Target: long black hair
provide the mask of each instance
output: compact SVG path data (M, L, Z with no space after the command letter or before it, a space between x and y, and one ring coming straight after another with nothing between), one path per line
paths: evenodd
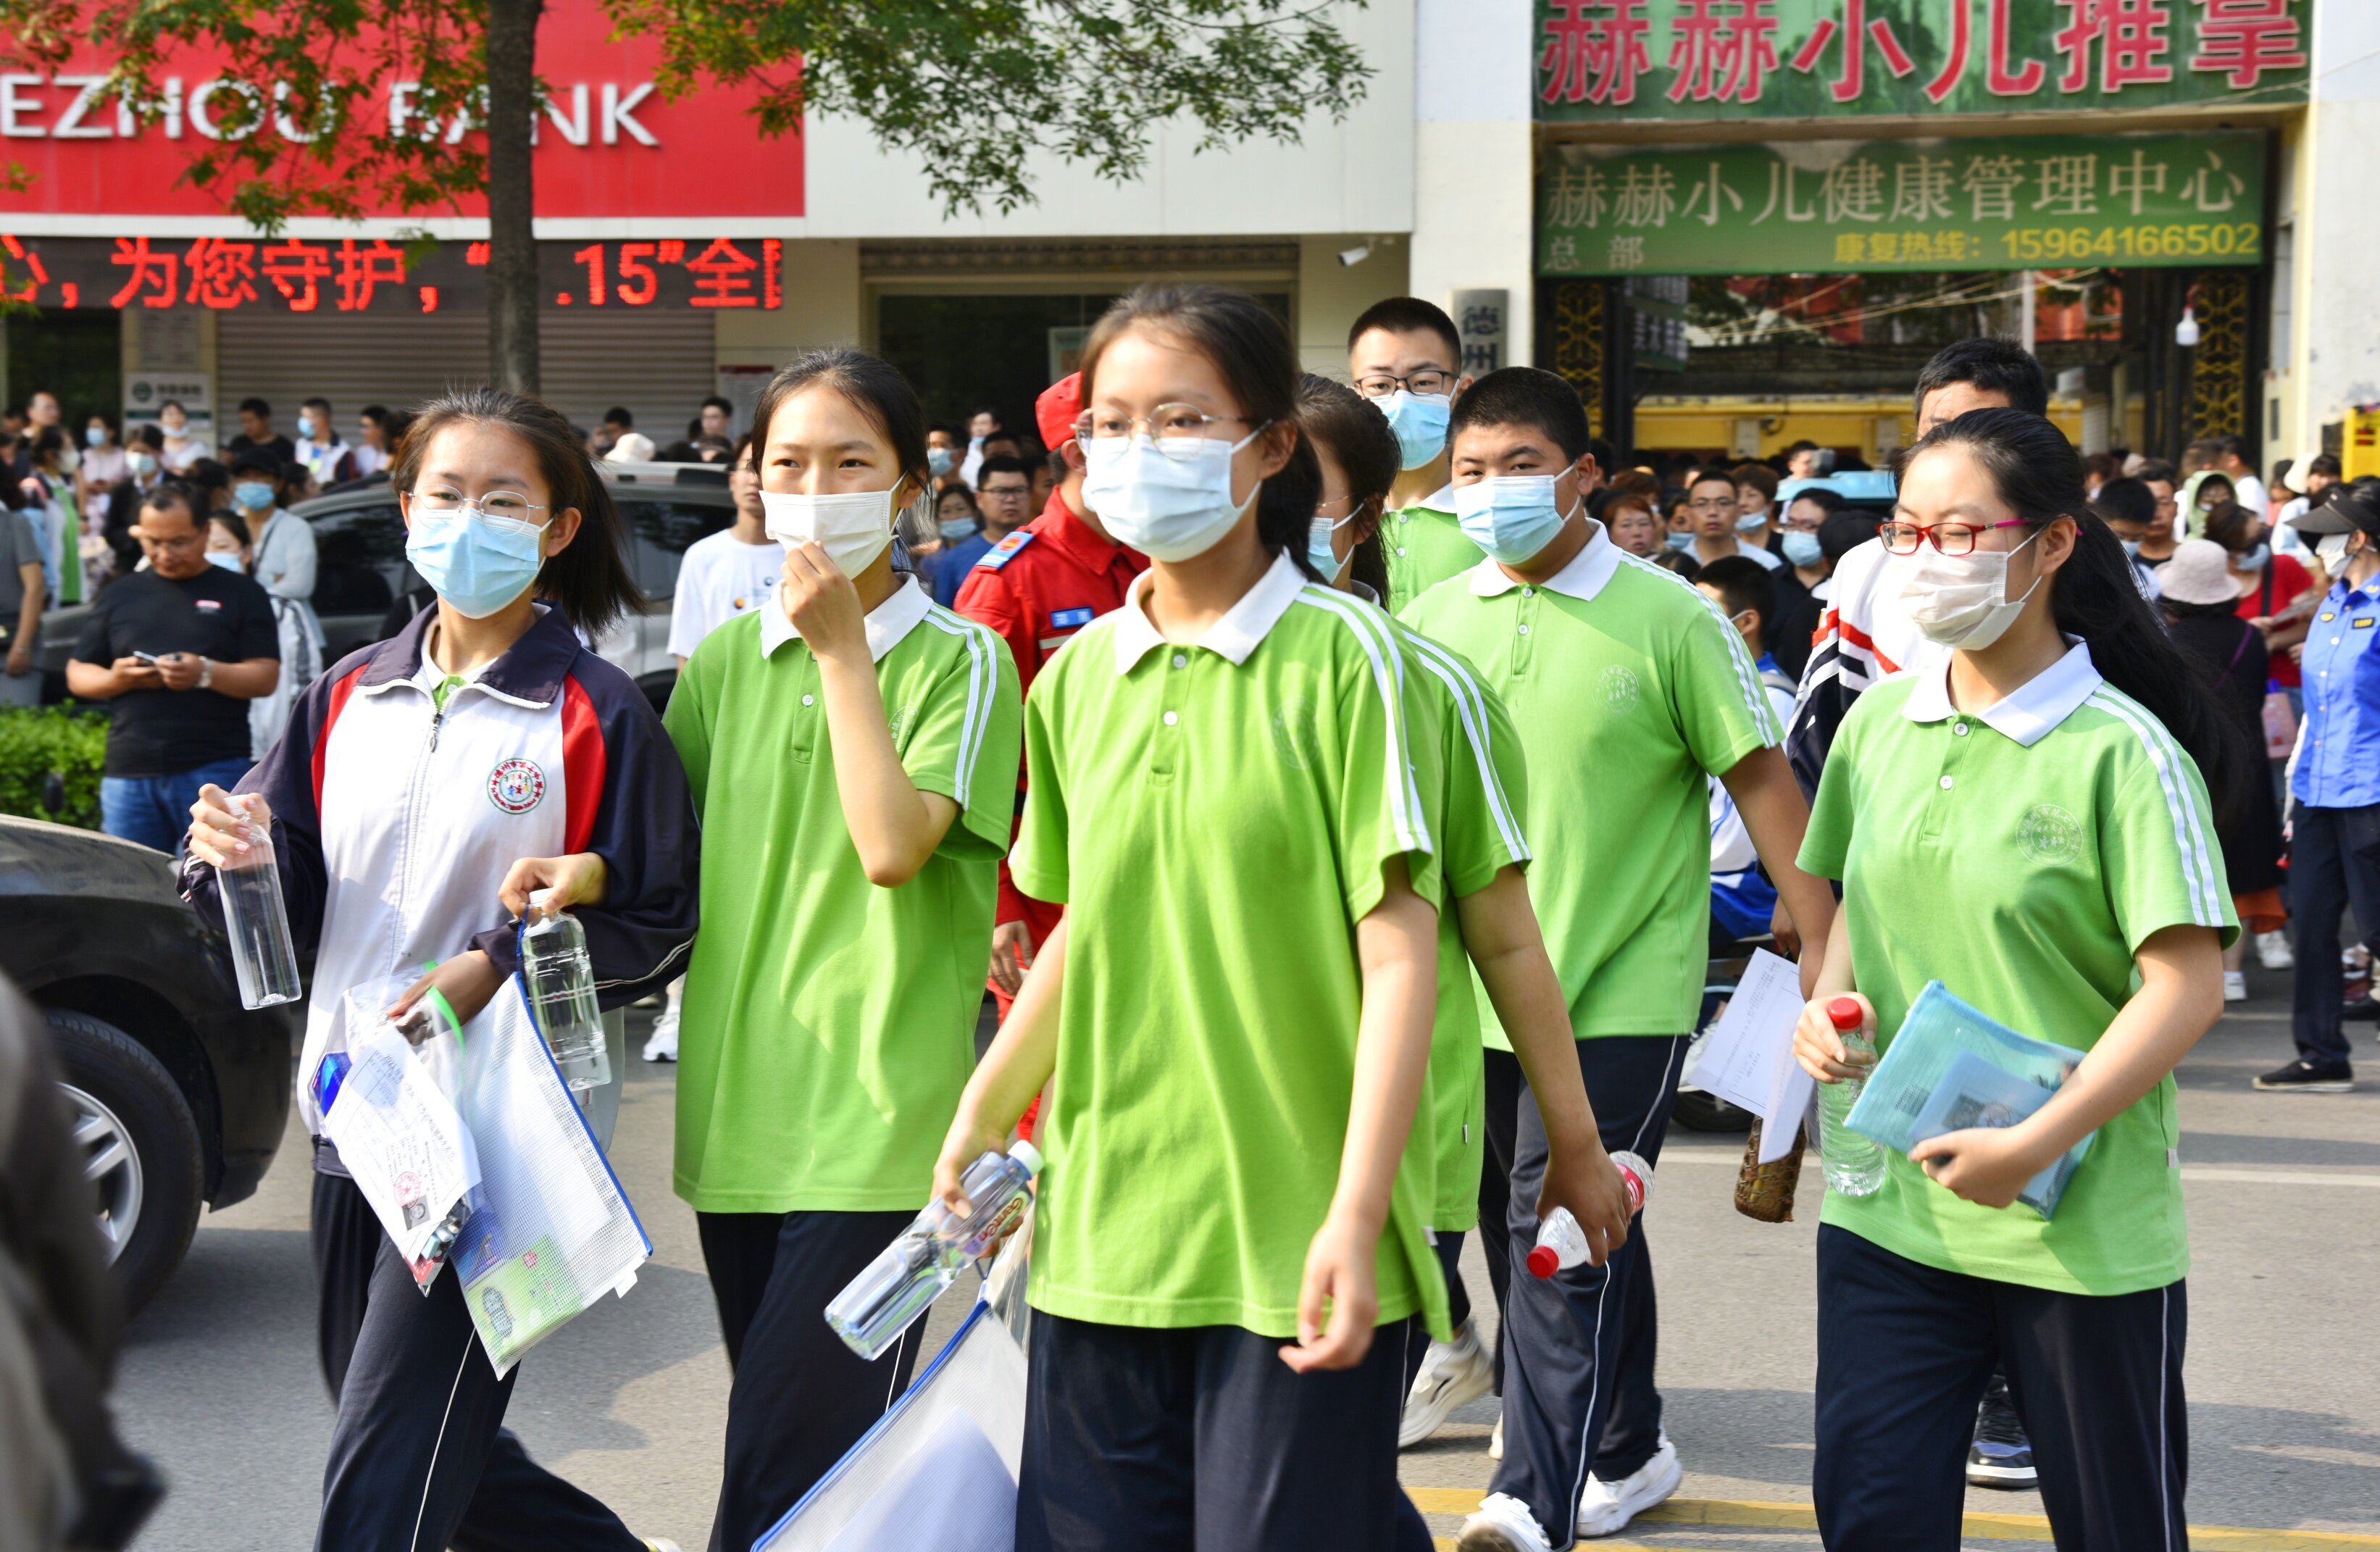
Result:
M2247 749L2217 709L2214 689L2201 665L2175 648L2142 591L2120 541L2087 503L2077 452L2058 427L2040 416L2010 407L1975 409L1936 428L1900 455L1899 474L1929 451L1955 447L1966 452L1992 482L2000 502L2036 531L2062 516L2078 528L2074 552L2051 581L2052 619L2062 633L2086 641L2097 673L2109 684L2147 709L2197 762L2218 816L2228 816L2252 777Z
M1402 467L1402 456L1396 437L1378 406L1342 382L1309 372L1299 379L1298 411L1305 439L1319 449L1327 447L1347 479L1355 511L1370 516L1370 531L1351 551L1347 563L1354 579L1374 590L1384 607L1393 609L1382 548L1380 527L1388 496Z
M1135 329L1178 341L1208 358L1236 401L1251 432L1261 427L1286 428L1293 442L1286 467L1266 479L1257 498L1256 525L1258 540L1272 554L1286 553L1309 577L1314 575L1305 553L1308 527L1320 495L1319 468L1299 430L1294 390L1300 374L1297 354L1280 319L1250 295L1211 284L1187 283L1172 285L1145 284L1113 303L1099 321L1086 343L1081 363L1081 398L1088 405L1100 356L1123 334Z
M582 525L570 545L544 559L535 585L535 596L558 607L589 640L599 638L624 617L641 609L644 600L625 556L625 527L610 491L588 457L583 441L562 414L539 399L485 385L446 393L415 409L391 481L395 490L409 493L417 485L427 453L440 431L451 426L474 424L498 427L519 438L531 451L548 488L552 509L577 508Z

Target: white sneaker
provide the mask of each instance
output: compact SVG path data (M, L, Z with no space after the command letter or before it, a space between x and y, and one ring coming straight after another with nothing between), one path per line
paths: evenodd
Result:
M1500 1461L1504 1454L1503 1422L1500 1413L1493 1429L1488 1450L1490 1459Z
M2225 971L2223 975L2223 989L2224 1000L2228 1002L2246 1001L2248 995L2243 971Z
M1492 1494L1483 1500L1478 1510L1464 1519L1454 1544L1457 1552L1550 1552L1550 1541L1526 1505L1519 1499L1501 1494Z
M651 1034L642 1049L642 1059L649 1063L677 1061L684 982L682 978L671 984L663 1011L656 1020Z
M2276 929L2255 935L2255 947L2261 964L2268 970L2284 970L2294 968L2294 957L2286 930Z
M1475 1322L1468 1319L1456 1328L1452 1343L1432 1341L1409 1391L1399 1436L1400 1449L1417 1444L1438 1431L1455 1409L1490 1392L1493 1371L1478 1339Z
M1682 1470L1679 1456L1663 1432L1655 1454L1642 1468L1619 1483L1606 1483L1591 1473L1581 1498L1575 1525L1580 1536L1604 1536L1623 1530L1633 1519L1670 1497L1682 1483Z

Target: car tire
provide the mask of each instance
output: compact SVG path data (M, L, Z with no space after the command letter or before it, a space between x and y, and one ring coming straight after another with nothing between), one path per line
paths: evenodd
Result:
M1673 1119L1676 1123L1690 1130L1707 1133L1746 1133L1755 1118L1752 1112L1707 1091L1694 1087L1681 1087L1674 1099Z
M113 1269L128 1315L144 1305L177 1267L191 1242L200 1209L203 1165L198 1129L188 1100L157 1058L118 1027L79 1011L51 1010L47 1012L80 1144L102 1194L101 1228L112 1249Z

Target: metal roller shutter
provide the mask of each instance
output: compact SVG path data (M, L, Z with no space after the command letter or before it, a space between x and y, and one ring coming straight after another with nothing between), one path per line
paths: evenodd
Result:
M342 430L351 435L355 412L367 403L409 406L449 388L486 381L487 321L484 313L458 311L425 315L346 317L232 311L218 319L218 391L225 422L236 429L229 408L249 395L261 396L273 406L277 430L293 436L298 406L306 396L330 398ZM630 408L639 429L663 447L680 437L703 398L716 391L715 321L708 311L601 312L595 309L548 309L540 315L543 395L580 427L591 429L614 404Z

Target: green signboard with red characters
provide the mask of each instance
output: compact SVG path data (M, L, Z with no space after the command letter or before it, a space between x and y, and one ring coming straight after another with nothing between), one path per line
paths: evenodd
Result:
M2313 0L1536 0L1536 115L1541 122L1560 123L2066 112L2203 104L2285 105L2306 100Z
M2256 130L2174 135L2048 136L1961 139L1798 142L1633 150L1571 145L1548 148L1539 174L1537 270L1543 276L2109 268L2255 264L2263 260L2264 135Z

